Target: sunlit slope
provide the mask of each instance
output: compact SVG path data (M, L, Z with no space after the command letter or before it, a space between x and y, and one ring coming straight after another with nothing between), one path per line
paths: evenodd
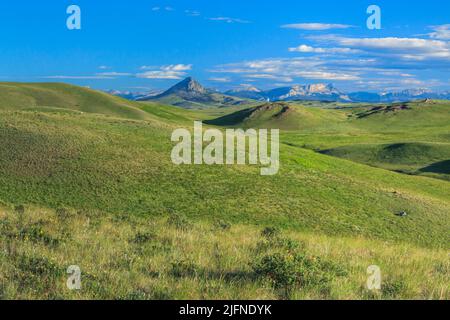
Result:
M376 131L385 130L391 132L403 130L405 132L414 130L427 131L431 128L442 127L450 128L450 101L442 100L429 100L425 101L418 101L406 103L398 103L371 107L367 107L362 110L353 112L352 124L363 127L369 130Z
M403 175L285 145L281 146L281 168L278 176L262 177L258 168L251 166L208 166L204 165L176 166L171 163L170 154L173 145L170 140L171 131L178 125L171 125L158 121L135 121L88 114L17 112L2 111L0 122L0 199L7 204L33 204L57 208L62 206L100 210L115 213L157 216L173 212L185 214L193 219L210 220L221 218L230 221L248 224L271 225L334 235L364 236L387 240L400 240L423 245L445 247L449 242L450 190L446 181ZM407 217L395 216L400 211L409 212Z
M134 119L146 119L150 116L145 112L139 109L140 104L98 91L82 87L59 83L0 83L0 110L25 110L48 111L69 111L92 113L96 113L113 116Z
M211 120L207 121L208 124L219 126L239 127L250 128L274 128L289 131L298 131L327 126L334 126L339 124L346 120L346 114L332 110L324 110L319 108L309 107L304 107L300 105L284 103L279 102L277 103L267 103L254 107L242 110Z
M438 174L443 178L450 173L450 165L447 160L450 160L450 143L411 143L379 144L357 144L330 149L322 151L323 153L334 156L348 159L375 166L407 173L422 174Z

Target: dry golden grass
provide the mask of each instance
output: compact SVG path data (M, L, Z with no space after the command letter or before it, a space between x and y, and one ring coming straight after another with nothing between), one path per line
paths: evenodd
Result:
M122 216L62 209L56 211L38 208L26 208L24 213L19 209L0 209L0 239L2 250L0 254L0 297L4 299L273 299L286 298L281 291L274 288L266 278L256 275L252 266L261 256L279 249L261 235L261 228L244 225L229 225L225 222L213 223L191 222L180 216L153 219L126 215ZM445 250L424 249L401 243L392 243L356 238L341 238L294 232L281 234L280 239L291 239L296 245L296 252L325 261L332 261L334 265L345 271L344 275L334 276L326 287L295 285L289 298L294 299L449 299L450 276L448 254ZM366 270L369 265L379 265L382 272L382 290L378 292L368 291L365 287L367 277ZM82 271L82 289L78 291L68 290L66 286L67 275L66 270L69 265L79 265Z

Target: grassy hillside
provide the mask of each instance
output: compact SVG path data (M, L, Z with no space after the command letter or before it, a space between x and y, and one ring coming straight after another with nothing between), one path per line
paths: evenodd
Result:
M402 174L362 164L378 160L385 164L415 166L431 172L447 168L448 122L442 120L447 111L444 102L429 107L427 125L421 130L406 118L414 118L415 108L398 110L391 113L357 116L372 107L363 107L326 110L294 104L270 106L241 111L239 106L229 110L190 111L155 103L132 103L87 89L50 85L13 85L0 102L0 240L3 250L0 256L0 297L5 298L379 298L448 298L448 251L450 219L450 190L448 181ZM256 166L174 166L170 160L172 130L181 127L191 128L193 120L222 119L220 125L270 127L282 126L281 167L278 176L262 176ZM86 290L76 293L64 291L65 267L77 263L84 269ZM385 276L385 290L374 296L363 288L369 264L380 264ZM288 268L297 280L308 277L308 285L295 281L287 287L270 279L272 262ZM343 159L316 152L310 149L334 149L350 145L338 157L348 152L357 155ZM383 114L397 125L386 127L382 119ZM305 274L305 265L315 271ZM397 216L402 211L408 212L406 217Z
M344 113L333 111L335 110L325 110L318 108L304 107L300 105L289 103L266 103L258 106L242 110L214 119L205 122L212 125L249 128L275 128L288 131L298 131L322 127L326 125L328 126L342 122L346 119Z
M117 97L104 93L86 88L59 83L0 83L0 110L20 110L43 111L56 111L96 113L125 118L136 119L147 119L149 115L139 109L139 104Z
M448 159L450 159L450 143L414 143L380 144L359 144L340 147L322 151L322 153L355 161L391 170L412 174L426 174L446 179L450 179L450 166L446 165Z
M448 287L450 270L447 250L423 249L406 244L396 244L359 238L330 237L308 232L291 232L220 221L200 222L171 214L159 217L138 216L129 214L113 215L93 211L63 209L53 210L27 206L24 211L0 209L0 243L3 249L0 258L0 299L7 299L382 299L450 299L450 292ZM383 282L381 291L375 292L366 290L367 267L374 264L381 268ZM82 291L71 291L66 288L68 266L75 264L81 268ZM280 269L267 269L275 257L279 261ZM266 271L273 271L279 278L274 281ZM292 282L283 281L285 275L289 275ZM296 256L297 265L290 262Z
M170 134L174 127L163 122L152 121L148 122L113 119L93 115L51 114L20 112L3 112L0 121L0 151L4 156L0 160L0 199L11 204L32 204L55 208L65 206L74 208L103 210L109 212L157 216L172 211L205 220L223 218L235 222L286 227L296 230L313 230L331 235L362 235L373 238L407 241L423 245L441 246L448 241L448 221L450 192L445 181L401 175L318 154L299 148L283 145L281 149L282 168L279 175L270 178L260 176L258 168L250 166L174 166L169 158L171 149ZM395 214L402 209L410 212L411 216L400 220Z
M386 105L345 105L331 109L328 103L307 103L303 106L293 103L270 103L234 112L205 122L209 124L224 127L280 128L282 132L283 141L290 145L314 150L332 156L339 157L390 170L411 174L425 175L437 178L448 179L450 152L450 102L446 101L416 102Z

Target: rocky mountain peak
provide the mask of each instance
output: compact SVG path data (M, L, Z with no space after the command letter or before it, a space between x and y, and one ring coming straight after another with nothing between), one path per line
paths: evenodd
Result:
M192 77L188 77L172 87L168 90L167 90L165 94L176 93L180 93L180 92L192 94L204 94L208 93L208 90Z

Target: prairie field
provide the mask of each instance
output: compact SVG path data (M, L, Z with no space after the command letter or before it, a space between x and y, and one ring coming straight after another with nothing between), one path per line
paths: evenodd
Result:
M450 185L448 160L450 155L450 105L449 101L413 102L401 110L392 105L382 107L365 104L326 105L291 102L283 104L252 104L200 110L189 110L153 102L132 102L88 89L66 85L5 83L0 86L3 102L0 107L0 299L449 299ZM260 176L260 166L242 165L174 165L171 160L171 132L177 128L192 129L194 120L203 120L205 128L277 128L281 129L280 170L276 176ZM367 290L367 268L374 265L380 268L382 279L381 290ZM74 265L81 269L81 290L69 290L67 268Z

